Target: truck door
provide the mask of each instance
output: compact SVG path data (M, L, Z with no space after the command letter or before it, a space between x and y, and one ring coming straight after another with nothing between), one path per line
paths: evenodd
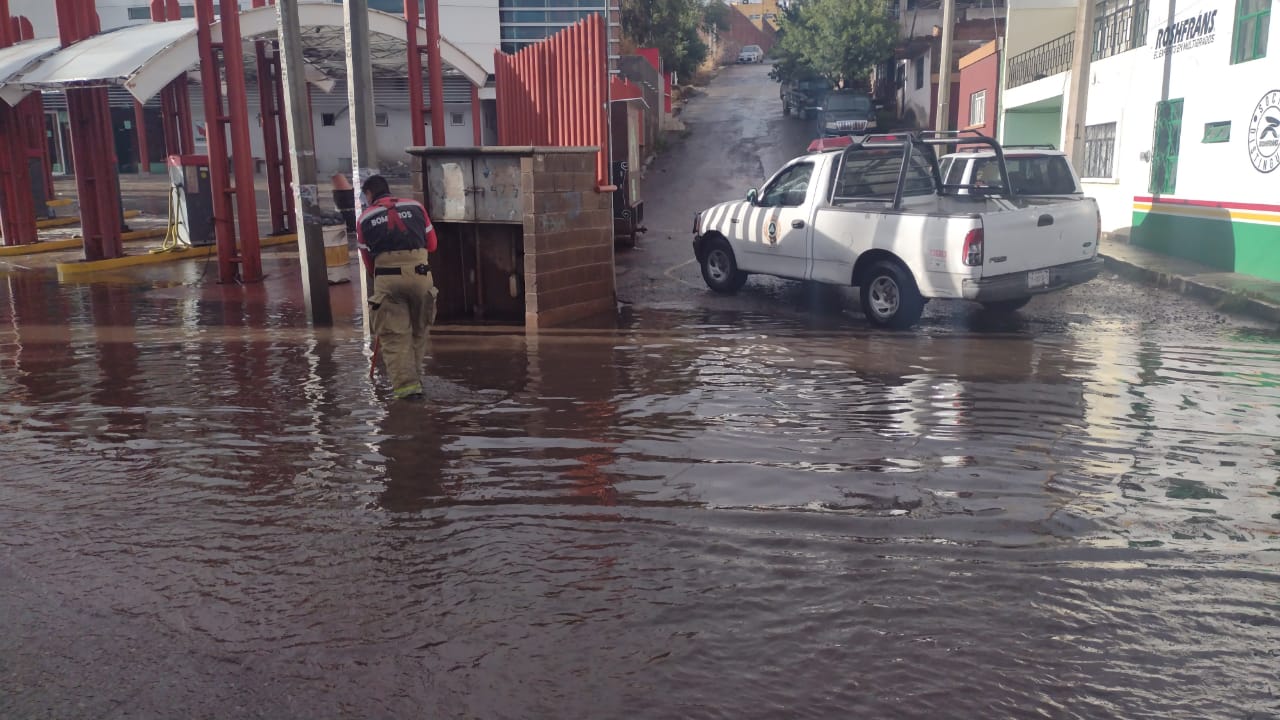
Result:
M740 234L750 240L744 244L747 254L739 264L745 270L801 279L808 278L811 201L815 186L815 165L811 162L800 162L785 168L764 189L746 220L753 226L741 229Z

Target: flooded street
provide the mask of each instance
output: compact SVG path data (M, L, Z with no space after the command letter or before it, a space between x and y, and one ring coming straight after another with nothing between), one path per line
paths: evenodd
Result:
M338 329L309 330L296 289L297 262L284 254L265 260L268 284L224 288L200 277L201 265L145 271L99 284L58 284L49 273L0 273L0 718L605 718L1280 717L1280 334L1181 297L1106 276L995 321L962 304L933 303L916 331L873 332L857 312L793 284L753 279L739 297L713 297L694 283L686 209L719 192L724 160L677 152L654 165L642 248L619 255L620 319L531 335L508 328L440 329L433 338L427 403L391 403L367 381L368 359L350 285L334 290ZM738 68L690 109L691 143L716 134L698 115L741 100L761 69ZM769 104L757 132L803 139ZM677 198L671 176L700 189Z

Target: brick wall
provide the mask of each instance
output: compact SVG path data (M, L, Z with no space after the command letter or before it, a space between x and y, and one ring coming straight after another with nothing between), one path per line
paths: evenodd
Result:
M959 63L960 69L959 91L953 101L958 111L958 123L955 127L962 129L975 129L990 137L996 137L997 110L999 93L999 75L1001 54L997 51L997 41L992 41L975 52L960 59ZM970 112L973 93L985 90L985 113L978 123L973 123Z
M616 310L612 194L596 192L594 153L541 148L522 160L521 184L524 207L524 251L526 327L543 327L558 325Z

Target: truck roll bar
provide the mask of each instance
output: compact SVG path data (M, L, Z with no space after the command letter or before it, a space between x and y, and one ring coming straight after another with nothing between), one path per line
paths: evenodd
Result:
M954 188L971 188L967 185L946 186L940 175L936 156L931 146L946 145L981 145L991 148L995 155L1002 178L999 194L1009 198L1014 196L1002 147L996 140L975 130L936 131L931 130L866 135L862 143L852 145L843 151L842 164L849 154L861 149L903 147L903 156L893 203L893 210L900 210L909 166L915 146L927 146L931 149L927 155L939 194Z

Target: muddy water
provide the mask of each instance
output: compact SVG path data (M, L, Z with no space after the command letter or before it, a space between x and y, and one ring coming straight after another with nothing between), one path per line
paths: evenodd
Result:
M874 334L855 320L671 308L634 311L617 327L525 336L499 332L443 333L434 340L432 403L387 405L362 378L368 362L354 327L317 335L305 329L296 301L228 292L103 285L62 287L12 276L0 284L0 717L819 717L1270 717L1280 713L1280 444L1280 346L1273 337L1233 326L1152 327L1122 318L982 330L943 316L914 334Z

